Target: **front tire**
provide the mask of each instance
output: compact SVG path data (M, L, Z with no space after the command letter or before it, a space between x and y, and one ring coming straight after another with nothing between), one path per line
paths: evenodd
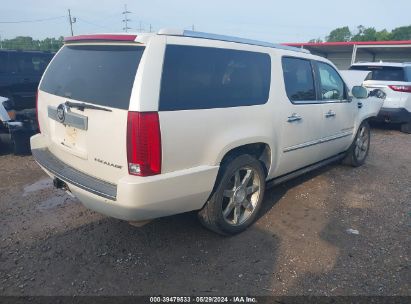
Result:
M370 127L368 122L364 120L361 124L359 128L352 144L349 149L345 158L343 161L344 164L350 165L354 167L358 167L364 164L369 152L370 142Z
M245 154L237 157L227 164L222 166L221 173L214 190L208 201L198 215L201 222L206 228L223 235L233 235L242 232L254 222L262 203L265 189L265 174L261 163L252 156Z

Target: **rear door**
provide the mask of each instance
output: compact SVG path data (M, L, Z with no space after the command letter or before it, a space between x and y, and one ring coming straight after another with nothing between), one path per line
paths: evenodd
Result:
M281 121L283 128L281 142L282 152L277 171L277 175L282 175L319 161L324 158L323 152L320 144L323 127L322 112L322 104L317 98L312 62L308 59L293 57L283 57L282 61L285 89L284 101L281 107L282 114Z
M97 43L74 43L65 45L54 58L46 71L39 88L39 121L41 132L49 139L49 150L65 163L89 175L114 183L124 174L128 174L127 163L126 141L127 117L132 89L140 61L145 48L132 43Z

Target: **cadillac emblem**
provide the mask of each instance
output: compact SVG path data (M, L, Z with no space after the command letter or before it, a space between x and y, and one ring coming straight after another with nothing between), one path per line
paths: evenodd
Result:
M57 108L57 119L59 122L64 123L66 114L67 112L67 108L65 104L60 104Z

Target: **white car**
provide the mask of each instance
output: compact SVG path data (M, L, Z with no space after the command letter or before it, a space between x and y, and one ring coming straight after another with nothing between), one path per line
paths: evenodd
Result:
M32 153L36 161L54 180L56 186L71 191L85 206L104 214L132 222L138 222L198 209L201 222L207 227L221 234L235 234L245 229L254 221L262 203L266 184L275 185L323 165L342 159L355 167L363 164L369 150L370 132L367 120L377 114L383 102L377 98L367 98L367 89L357 86L350 92L334 65L324 58L312 55L304 50L245 39L188 31L162 30L155 34L139 34L91 35L70 37L49 65L40 83L38 94L38 117L41 133L31 138Z
M363 86L369 89L380 89L386 93L386 97L383 105L376 119L376 120L401 124L401 130L406 133L411 133L411 63L370 62L363 63L357 63L351 66L349 70L357 70L368 71L370 72L365 79Z

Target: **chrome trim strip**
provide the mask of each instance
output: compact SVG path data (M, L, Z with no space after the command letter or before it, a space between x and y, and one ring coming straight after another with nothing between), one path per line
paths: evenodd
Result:
M352 131L348 131L335 135L334 135L316 140L311 141L296 145L288 147L284 149L283 150L284 153L300 149L315 145L322 143L323 143L338 139L352 135L353 133Z
M113 184L97 179L79 171L66 164L53 155L48 149L33 149L32 154L36 162L42 167L57 177L62 180L101 197L115 201L117 194L117 186Z
M88 117L68 111L65 114L65 118L63 124L71 126L77 128L77 129L86 130L88 129ZM58 118L57 115L57 108L52 106L48 106L48 117L56 121L61 123Z

